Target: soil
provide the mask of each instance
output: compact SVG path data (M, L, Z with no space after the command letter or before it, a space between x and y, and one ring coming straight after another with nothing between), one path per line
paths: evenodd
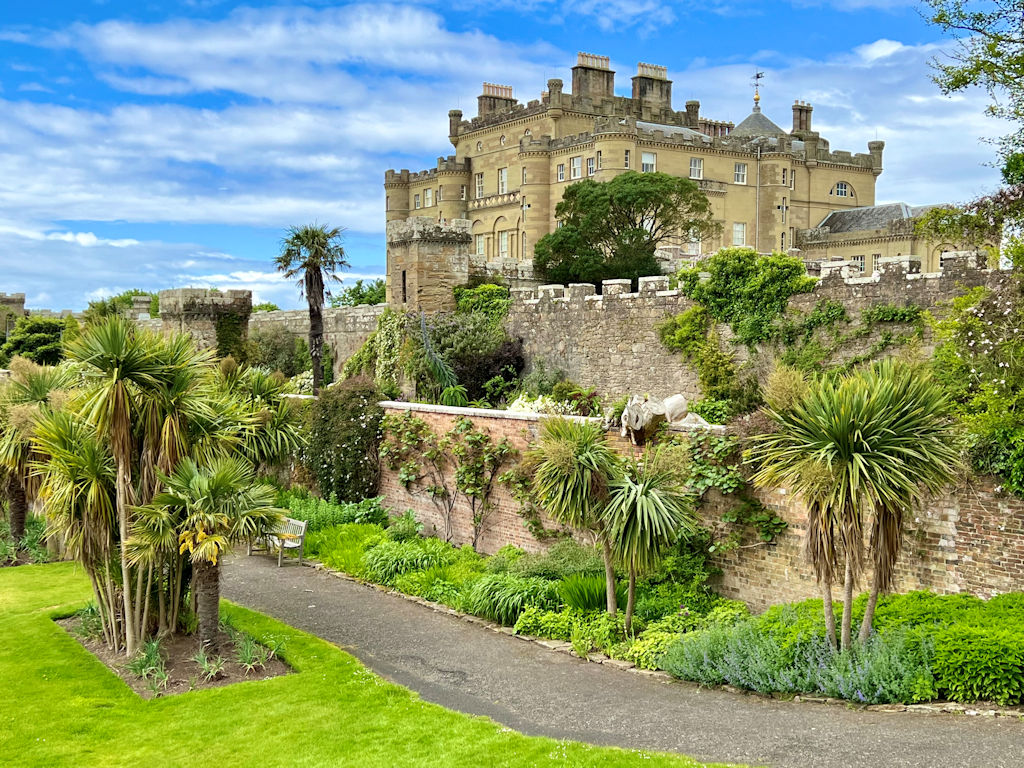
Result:
M270 658L263 666L249 672L238 662L234 643L228 634L221 632L219 636L219 652L208 656L221 655L226 661L220 674L212 680L206 680L199 665L193 659L199 649L199 639L193 635L175 635L164 638L161 642L161 652L169 679L166 686L154 691L149 680L143 680L127 669L128 659L121 653L112 652L101 640L83 637L76 631L82 622L76 616L55 621L59 625L116 674L139 696L146 699L223 686L248 680L263 680L291 673L291 668L277 657Z
M5 567L14 567L33 563L33 561L28 553L23 551L19 550L16 555L14 560L8 560L0 563L0 568Z

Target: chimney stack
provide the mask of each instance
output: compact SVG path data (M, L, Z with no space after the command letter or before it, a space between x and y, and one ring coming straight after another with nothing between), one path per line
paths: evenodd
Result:
M637 75L632 78L632 99L640 101L644 105L648 105L657 110L671 110L671 91L672 81L667 79L667 71L666 67L638 62Z
M497 112L510 110L516 103L511 86L493 84L485 82L483 86L483 92L478 98L478 116L482 117Z
M796 100L793 106L793 124L792 133L803 132L809 132L812 130L811 125L811 114L813 107L808 103Z
M686 117L685 121L686 127L690 128L694 130L699 130L700 118L700 101L696 100L688 100L685 105L686 113Z
M597 103L604 98L614 98L614 71L610 70L610 62L609 57L590 54L579 52L577 65L572 68L572 95L577 98L588 97Z

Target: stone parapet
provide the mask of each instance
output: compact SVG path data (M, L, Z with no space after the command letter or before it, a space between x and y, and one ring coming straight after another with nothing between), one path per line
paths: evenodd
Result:
M417 240L447 243L469 243L471 239L472 222L465 219L454 219L443 223L432 217L412 216L406 219L389 221L386 226L386 240L388 244L406 243Z

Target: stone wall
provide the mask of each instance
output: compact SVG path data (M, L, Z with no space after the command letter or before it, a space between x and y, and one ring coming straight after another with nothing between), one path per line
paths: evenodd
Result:
M252 305L252 292L247 290L229 290L224 292L214 289L183 288L161 291L159 295L160 331L164 333L190 333L201 348L218 348L217 329L223 322L239 323L240 341L244 341L248 334L248 323ZM144 320L145 327L153 327L152 320Z
M668 290L669 277L640 277L638 293L629 293L630 280L604 280L601 295L597 295L592 284L553 285L512 290L514 298L506 324L511 337L522 339L527 360L531 366L541 362L549 369L559 369L580 385L595 388L604 395L616 396L629 392L648 393L653 397L663 397L680 392L693 400L700 396L695 372L661 344L656 329L663 320L692 306L692 302L677 290Z
M323 308L324 342L331 349L335 374L339 374L345 361L360 348L370 334L376 330L377 318L388 308L386 304L349 307ZM308 340L309 326L308 309L257 312L250 315L248 326L250 334L275 328L283 328L298 338Z
M1001 493L988 479L927 501L920 510L907 516L904 546L897 572L896 590L928 589L940 593L968 592L986 597L1011 590L1024 590L1024 500ZM758 498L790 525L772 544L748 541L717 559L722 571L714 586L722 595L746 602L753 608L818 596L818 588L804 558L803 547L806 530L806 510L803 504L783 489L757 491ZM478 429L488 432L495 441L505 437L522 453L536 435L540 417L534 415L417 404L385 402L385 411L392 414L410 411L427 422L437 435L449 430L459 416L469 416ZM491 554L507 543L531 551L540 551L545 547L530 534L518 512L519 504L499 485L491 496L494 506L477 547L482 552ZM409 493L398 480L397 472L382 467L381 490L386 505L397 510L413 509L428 534L444 529L441 514L425 495ZM472 541L472 524L468 506L460 499L453 513L454 544L461 545ZM735 501L711 494L701 510L706 525L721 526L720 517ZM635 450L615 433L608 435L617 451L624 453ZM546 527L556 527L545 518Z
M522 339L529 366L542 362L548 369L561 369L572 380L612 398L628 393L647 393L656 398L680 392L692 400L701 396L695 371L676 354L665 349L658 338L657 327L665 318L686 311L693 303L677 290L668 290L668 276L639 278L639 291L631 294L629 280L604 281L600 296L591 284L551 285L513 290L513 302L505 325L511 335ZM998 291L1007 273L983 268L984 260L972 254L960 253L944 256L943 272L917 273L913 257L882 259L877 272L867 277L854 276L853 266L845 262L822 264L822 277L812 292L792 297L790 307L809 313L819 301L828 300L844 303L853 322L845 331L855 330L862 310L879 304L915 304L941 315L944 304L971 286L986 285ZM873 334L857 340L857 347L838 351L837 362L869 348L879 337L883 329L874 329ZM739 346L733 349L738 361L746 359L746 349ZM719 328L723 344L730 338L729 328ZM903 333L910 328L895 326L885 329ZM925 353L930 349L930 339L925 335Z

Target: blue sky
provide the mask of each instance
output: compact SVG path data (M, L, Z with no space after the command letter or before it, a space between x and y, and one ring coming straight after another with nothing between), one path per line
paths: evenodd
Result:
M472 115L482 80L512 85L521 102L536 98L551 76L567 81L578 50L611 56L619 93L627 94L637 60L668 66L677 107L695 97L708 117L737 122L749 113L754 66L766 73L761 106L780 126L790 125L790 106L796 97L814 103L814 126L838 149L865 151L868 140L886 140L885 170L878 183L878 201L963 201L994 187L993 149L979 139L1000 134L1001 126L983 115L986 97L978 92L944 98L929 79L929 61L952 45L922 20L915 3L890 0L755 2L748 0L708 0L699 4L648 0L456 0L380 4L111 0L20 1L0 4L0 292L26 291L29 307L81 309L88 300L129 288L157 289L184 286L254 289L257 299L298 307L299 295L273 273L272 261L286 226L316 221L345 227L352 278L380 276L384 268L382 173L388 168L423 169L448 152L447 110L457 107Z

